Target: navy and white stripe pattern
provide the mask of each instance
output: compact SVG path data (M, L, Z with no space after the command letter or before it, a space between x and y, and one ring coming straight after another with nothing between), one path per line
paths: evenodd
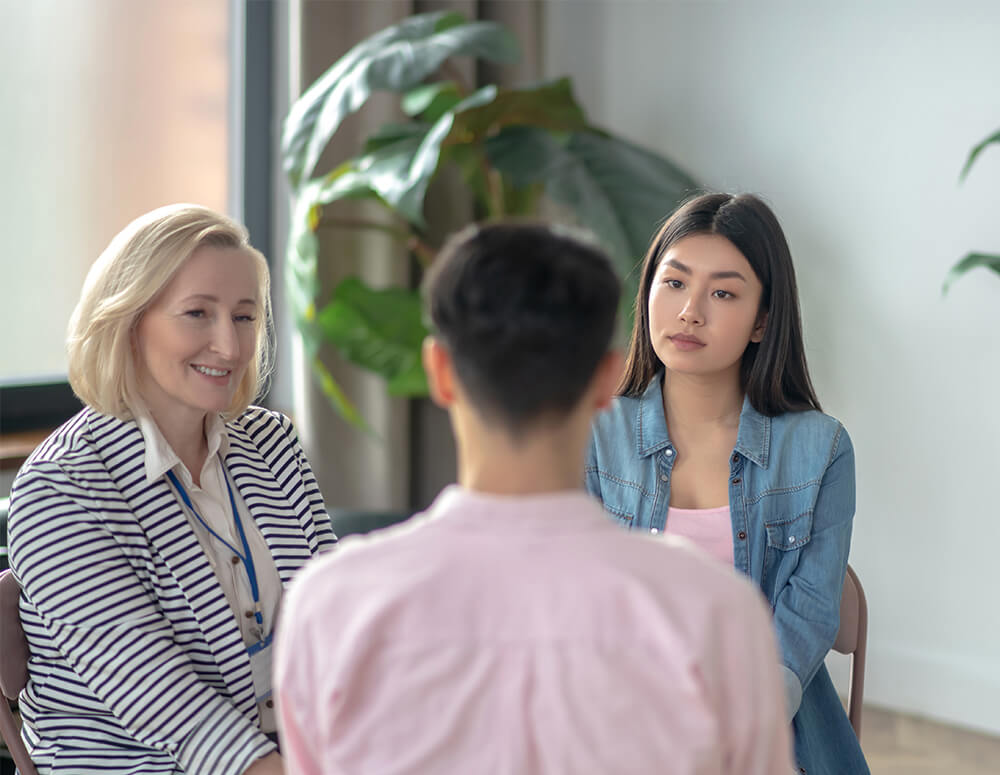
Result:
M26 740L40 773L186 773L210 775L237 775L275 746L260 732L249 659L232 611L181 506L165 479L146 484L143 439L137 425L85 409L55 432L25 463L12 490L9 526L11 565L22 587L21 614L30 647L29 683L20 699ZM287 585L306 560L336 543L319 489L287 417L253 406L227 426L229 450L224 462L272 553L282 584Z

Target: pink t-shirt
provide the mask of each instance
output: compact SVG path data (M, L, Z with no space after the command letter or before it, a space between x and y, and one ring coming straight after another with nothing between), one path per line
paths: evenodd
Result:
M773 775L792 771L791 750L776 645L766 604L751 584L674 539L630 534L608 520L599 503L580 491L527 497L494 496L448 487L427 512L402 525L364 537L351 537L307 566L290 586L278 626L274 679L283 757L287 775L467 775L471 773L542 775L585 773L704 775Z
M726 506L707 509L688 509L669 507L664 533L668 535L675 535L688 539L711 556L716 558L731 568L734 564L734 551L730 507Z

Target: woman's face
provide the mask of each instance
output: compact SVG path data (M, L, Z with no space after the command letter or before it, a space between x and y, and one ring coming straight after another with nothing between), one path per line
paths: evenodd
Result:
M661 362L671 371L705 376L730 372L738 375L740 361L749 342L760 342L764 332L764 319L757 320L763 287L744 255L726 238L713 234L698 234L682 238L672 245L661 258L651 285L648 307L652 345Z
M241 249L210 246L202 246L193 253L142 316L134 336L136 368L140 393L158 422L201 422L208 412L224 412L230 408L235 394L255 353L256 339L255 320L262 306L257 298L257 279L252 257Z

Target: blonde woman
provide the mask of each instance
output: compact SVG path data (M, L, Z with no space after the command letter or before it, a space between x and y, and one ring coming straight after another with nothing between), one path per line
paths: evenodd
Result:
M20 609L31 652L28 684L20 698L26 744L41 773L197 773L207 775L264 775L281 772L270 691L271 634L284 587L306 561L336 541L314 476L287 417L252 405L268 373L270 320L269 275L264 257L249 245L244 227L202 206L172 205L141 216L114 239L89 272L69 329L69 379L86 408L53 433L20 470L12 490L9 530L11 564L23 590Z

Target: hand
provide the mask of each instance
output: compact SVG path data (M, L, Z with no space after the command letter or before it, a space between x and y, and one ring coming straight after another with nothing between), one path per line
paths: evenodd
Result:
M284 771L281 756L276 752L272 752L266 756L255 761L249 768L245 770L243 775L284 775Z

